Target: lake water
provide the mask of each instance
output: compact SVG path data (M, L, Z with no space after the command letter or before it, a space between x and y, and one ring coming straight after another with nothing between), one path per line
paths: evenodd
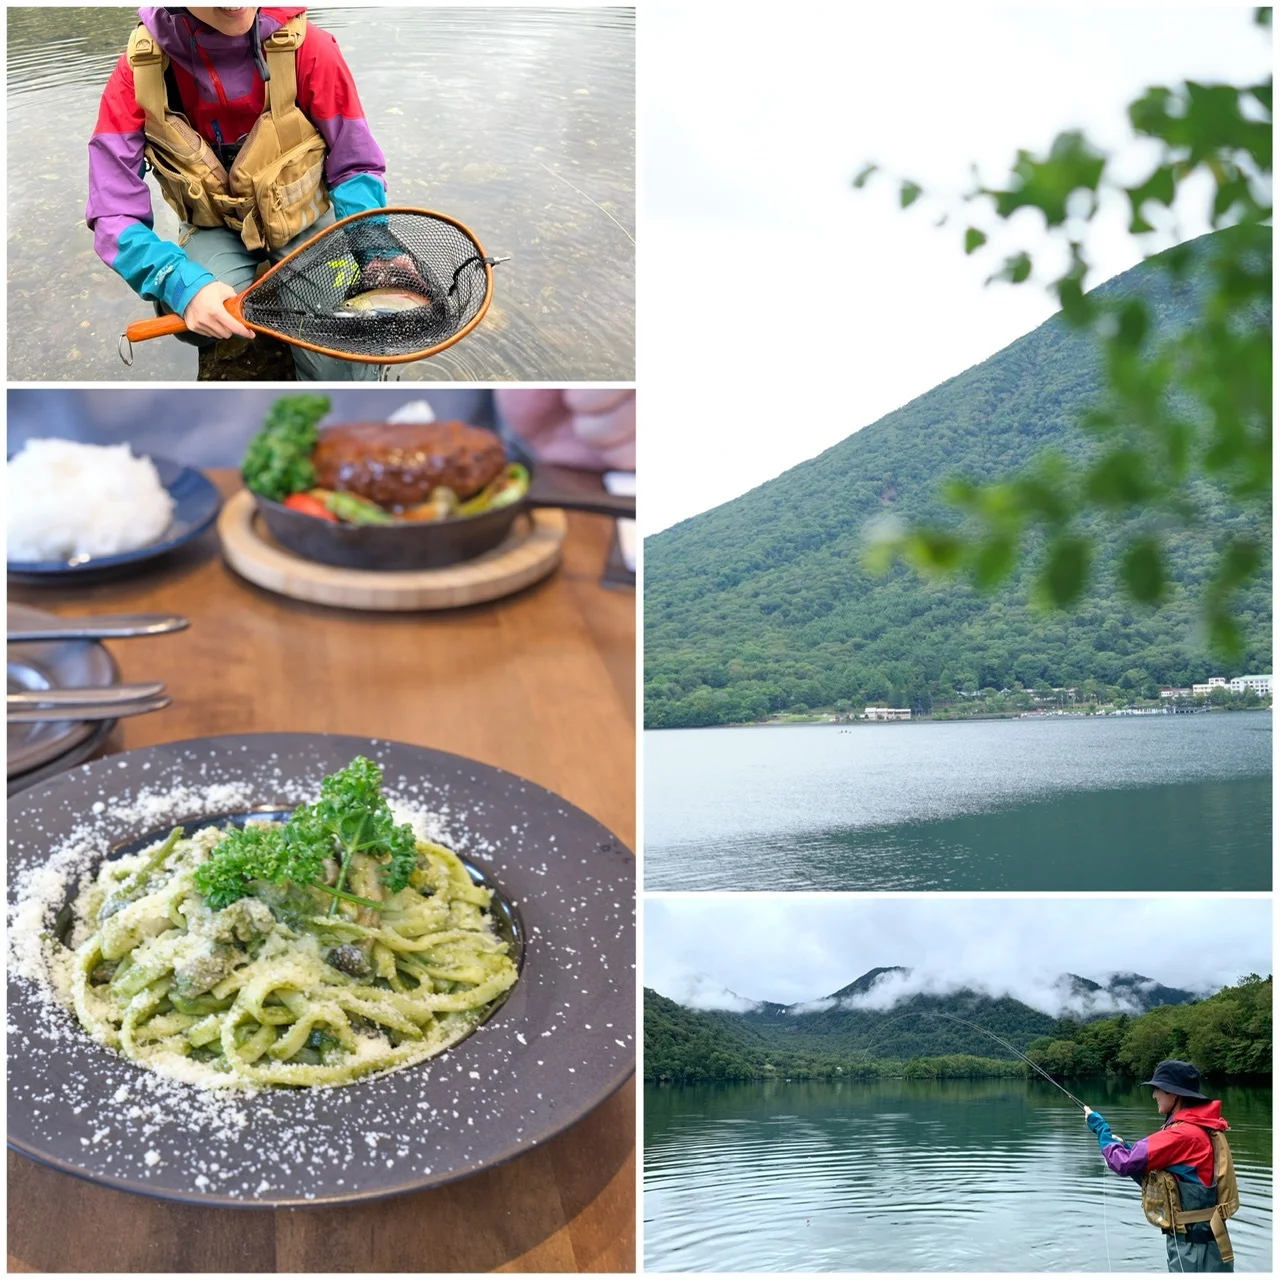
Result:
M777 1081L757 1084L644 1087L644 1232L646 1269L656 1271L1165 1271L1164 1238L1143 1218L1137 1184L1106 1172L1095 1139L1078 1111L1050 1086L1014 1081L881 1081L868 1084ZM1229 1224L1238 1271L1269 1271L1272 1258L1271 1091L1231 1086L1217 1092L1228 1120L1242 1207ZM1104 1113L1115 1131L1132 1141L1159 1127L1149 1090L1090 1080L1072 1085L1073 1091Z
M1014 890L1268 890L1271 886L1271 715L1266 711L1185 716L1060 718L1028 720L652 731L645 734L645 877L648 890Z
M312 19L335 34L352 69L370 127L387 157L390 202L434 209L467 223L491 255L513 257L495 270L494 302L477 331L439 356L397 368L406 380L631 380L634 376L635 95L633 10L621 8L438 8L309 9ZM127 324L152 313L96 256L84 218L89 144L103 87L137 20L131 8L9 8L8 14L9 379L195 379L196 350L168 338L138 346L130 369L117 356L117 339ZM176 239L178 222L149 179L158 233Z

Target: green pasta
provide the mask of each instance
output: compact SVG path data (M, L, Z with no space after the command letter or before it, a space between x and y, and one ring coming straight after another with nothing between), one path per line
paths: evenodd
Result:
M186 838L180 830L138 855L105 864L74 906L80 926L69 991L80 1022L96 1040L145 1066L216 1087L331 1086L428 1058L468 1035L517 979L516 968L487 911L492 892L474 883L456 854L441 845L416 839L416 860L409 860L403 839L386 849L365 838L365 852L338 851L315 883L246 879L244 895L215 910L201 893L199 868L219 868L219 853L252 846L291 836L289 825L251 823L246 833L205 828ZM334 882L349 884L353 892L334 897Z

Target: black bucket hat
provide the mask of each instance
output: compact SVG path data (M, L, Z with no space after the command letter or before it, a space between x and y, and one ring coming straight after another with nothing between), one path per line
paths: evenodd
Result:
M1152 1078L1141 1083L1178 1096L1207 1101L1206 1096L1199 1092L1200 1074L1197 1068L1189 1062L1178 1060L1165 1060L1160 1062L1154 1070Z

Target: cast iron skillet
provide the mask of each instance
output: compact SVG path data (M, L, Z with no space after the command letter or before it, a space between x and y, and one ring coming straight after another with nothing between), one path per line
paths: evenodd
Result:
M255 501L271 535L284 547L305 558L342 567L379 571L407 571L445 567L479 556L503 541L519 513L542 507L553 507L615 517L634 518L635 496L621 496L586 487L586 473L566 468L538 466L524 450L508 445L508 462L518 462L528 467L531 482L527 495L519 502L471 516L389 525L354 525L330 522L295 510L255 493Z

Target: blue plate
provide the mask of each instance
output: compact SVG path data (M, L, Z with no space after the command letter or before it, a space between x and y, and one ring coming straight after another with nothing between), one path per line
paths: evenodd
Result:
M215 521L221 505L221 498L215 486L200 472L168 459L152 456L151 460L162 484L173 498L175 505L171 522L158 539L134 550L73 563L60 560L30 561L8 561L8 576L19 581L44 582L94 576L127 568L162 556L202 534Z

